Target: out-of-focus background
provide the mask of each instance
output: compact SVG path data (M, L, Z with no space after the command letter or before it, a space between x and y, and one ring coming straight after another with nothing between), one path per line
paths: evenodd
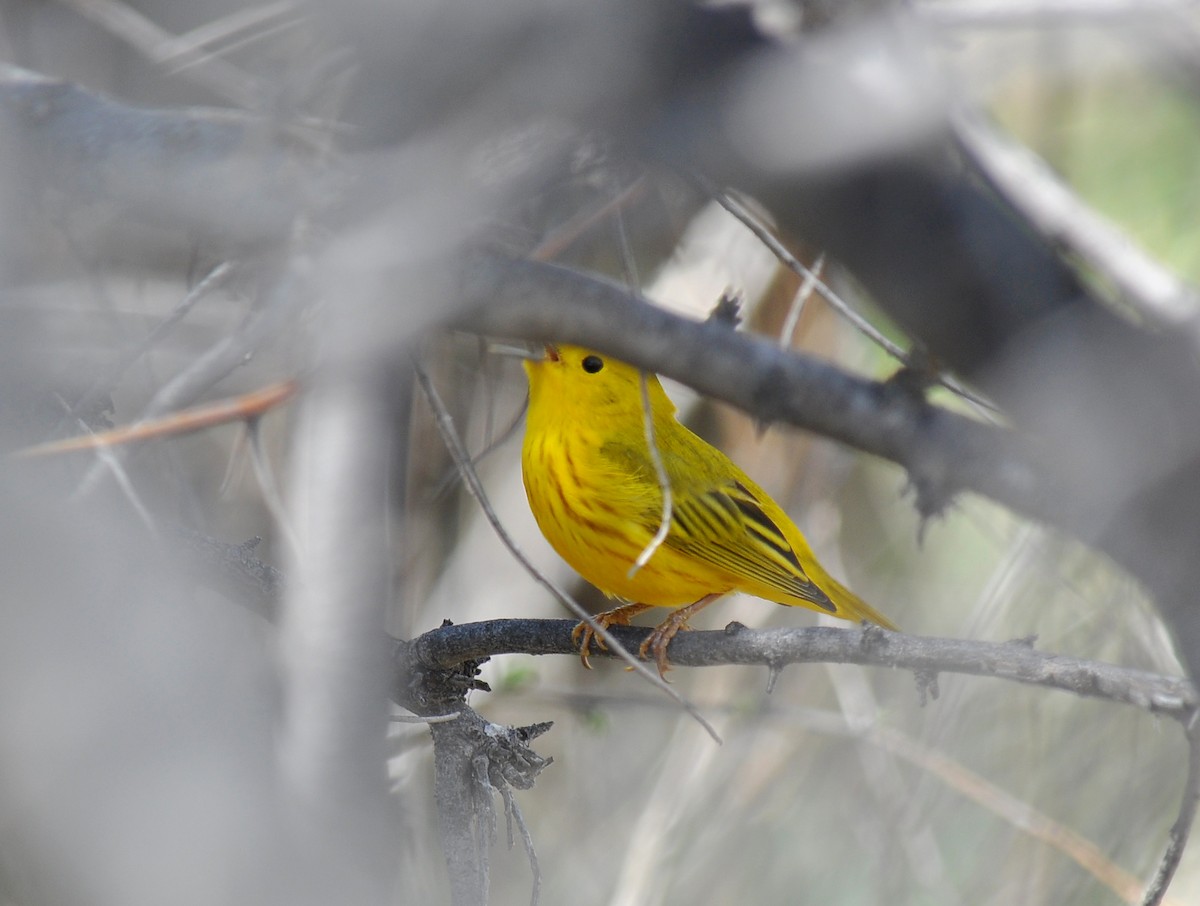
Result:
M524 500L519 457L525 382L518 362L491 355L480 337L444 328L437 283L422 266L471 238L526 253L552 242L551 260L633 284L657 305L702 320L727 288L742 293L744 328L868 378L887 379L900 365L787 269L746 227L632 137L653 98L628 111L605 109L587 80L605 79L619 98L679 41L697 98L718 61L631 4L358 4L5 0L0 5L0 61L6 65L0 188L0 440L7 451L326 372L387 354L424 363L472 453L498 516L538 567L594 611L607 606L540 538ZM343 398L305 419L297 401L268 412L250 433L241 421L120 450L12 462L0 482L0 903L450 901L434 804L429 730L399 722L389 731L374 811L364 825L295 803L287 785L320 759L291 758L310 624L286 631L196 563L194 535L233 546L261 536L252 554L293 581L319 544L344 543L348 571L376 544L388 559L378 628L409 639L442 623L566 615L504 548L463 486L421 395L400 376L388 386L387 513L376 522L322 529L324 497L305 488L337 446L320 442ZM677 705L616 662L511 655L491 659L469 704L496 724L555 723L533 746L555 762L517 799L536 849L545 904L819 903L828 904L1096 904L1134 902L1160 859L1182 787L1188 749L1176 726L1135 709L988 679L943 675L928 702L911 674L844 666L787 667L769 694L764 668L674 669L669 679L721 732L720 747ZM977 108L1048 163L1079 196L1187 281L1200 278L1200 127L1194 77L1200 61L1200 16L1190 4L916 2L829 4L758 3L757 25L784 45L826 52L897 26L933 88L923 102ZM901 468L787 426L770 426L669 382L683 420L733 458L789 511L831 571L910 633L999 641L1036 636L1039 649L1175 675L1183 671L1154 605L1131 577L1083 544L969 493L923 523ZM910 344L847 271L795 235L782 242L895 344ZM696 627L814 625L817 615L735 595L701 614ZM507 850L503 816L490 859L491 903L527 903L532 873L519 841ZM1168 901L1200 901L1200 857L1186 855ZM545 84L547 48L561 49L580 84ZM1002 424L1005 418L940 387L938 404ZM595 41L578 46L555 34L584 20ZM768 225L772 199L742 199ZM1083 278L1104 296L1104 276L1080 265Z

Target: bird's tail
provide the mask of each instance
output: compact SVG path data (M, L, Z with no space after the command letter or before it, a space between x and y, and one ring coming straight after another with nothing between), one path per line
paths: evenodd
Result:
M826 574L818 580L818 585L837 608L837 617L858 622L865 620L890 630L899 631L897 626L832 577Z

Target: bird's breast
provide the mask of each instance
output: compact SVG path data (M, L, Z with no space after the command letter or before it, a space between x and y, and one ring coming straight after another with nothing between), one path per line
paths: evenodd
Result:
M624 474L599 452L600 441L583 435L542 432L526 441L523 451L523 475L530 506L541 531L558 554L588 581L608 595L657 606L675 606L691 602L714 590L711 578L697 574L695 566L667 547L660 547L648 563L630 576L630 570L654 535L653 519L647 521L647 498L661 500L657 487L644 487L645 476Z

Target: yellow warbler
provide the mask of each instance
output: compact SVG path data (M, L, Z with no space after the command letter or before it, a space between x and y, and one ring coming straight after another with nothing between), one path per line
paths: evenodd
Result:
M896 627L822 569L803 536L783 510L729 458L676 421L675 408L656 377L645 375L656 446L669 483L672 507L668 532L644 566L633 568L660 528L663 514L663 490L646 436L640 371L633 366L573 345L547 345L544 358L524 362L530 385L530 400L522 458L524 484L530 505L540 529L557 552L586 579L608 595L632 602L596 616L602 626L627 624L634 615L653 606L681 608L660 624L640 648L642 658L652 653L662 673L667 667L666 646L693 613L735 589L782 604L803 606L850 620L868 620L888 628ZM594 632L583 622L574 630L585 665Z

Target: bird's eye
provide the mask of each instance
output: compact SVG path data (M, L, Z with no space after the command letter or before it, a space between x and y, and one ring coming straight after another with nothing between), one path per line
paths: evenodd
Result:
M603 368L604 364L603 360L599 356L593 355L588 355L582 361L582 366L585 371L590 374L594 374L598 372Z

